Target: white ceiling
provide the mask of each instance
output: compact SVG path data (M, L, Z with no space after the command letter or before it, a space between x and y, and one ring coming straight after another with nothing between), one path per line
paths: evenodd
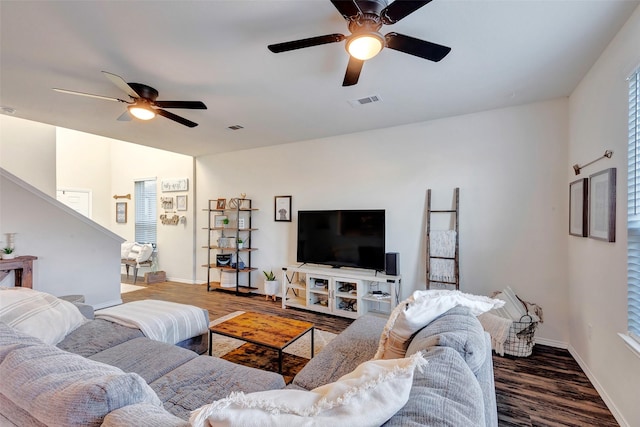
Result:
M435 0L398 23L383 27L382 34L393 31L452 47L451 53L438 64L388 49L365 63L358 85L341 87L348 58L343 42L277 54L268 51L266 45L331 33L349 34L346 23L329 0L140 1L1 1L0 6L0 106L17 109L14 116L195 156L333 136L555 98L569 95L637 6L636 0ZM169 110L199 124L193 130L161 117L148 122L115 120L126 110L124 104L54 92L53 87L123 98L127 96L101 74L102 69L121 76L128 82L144 83L159 90L159 100L201 100L208 106L207 110ZM377 94L383 101L353 108L348 101ZM245 128L233 132L228 126L240 124Z

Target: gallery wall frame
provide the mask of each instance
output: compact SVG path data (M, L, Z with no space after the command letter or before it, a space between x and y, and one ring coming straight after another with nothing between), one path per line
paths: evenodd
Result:
M615 242L616 208L616 168L611 168L592 174L589 178L589 237L593 239L609 242Z
M116 223L126 223L127 221L127 203L125 202L116 202Z
M176 210L179 211L187 211L187 195L180 195L176 196Z
M582 178L570 183L569 188L569 234L575 236L584 237L588 237L588 209L589 207L588 202L589 178Z
M291 216L292 196L275 196L274 201L274 221L279 222L292 222Z

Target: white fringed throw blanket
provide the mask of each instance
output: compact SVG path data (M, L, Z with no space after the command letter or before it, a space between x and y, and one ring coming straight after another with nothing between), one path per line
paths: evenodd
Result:
M145 336L151 339L171 344L175 344L184 340L206 333L208 329L208 321L202 309L194 306L158 300L143 300L128 303L96 311L96 318L110 321L127 327L139 329L143 332Z

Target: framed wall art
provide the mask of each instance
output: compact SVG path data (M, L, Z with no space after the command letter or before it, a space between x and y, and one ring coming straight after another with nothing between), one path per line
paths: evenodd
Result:
M127 221L127 203L125 202L116 202L116 223L126 223Z
M161 188L162 192L188 191L188 178L175 178L173 179L163 179L161 182Z
M218 198L216 204L216 209L220 210L224 210L226 207L226 199L222 198Z
M615 242L615 226L616 204L616 168L610 168L589 176L589 237L595 239L610 242Z
M575 236L584 237L588 237L588 196L589 182L588 178L584 178L571 182L569 188L569 234Z
M176 207L177 211L187 211L187 195L180 195L176 196Z
M274 220L277 221L291 222L291 204L292 196L275 196L274 209Z

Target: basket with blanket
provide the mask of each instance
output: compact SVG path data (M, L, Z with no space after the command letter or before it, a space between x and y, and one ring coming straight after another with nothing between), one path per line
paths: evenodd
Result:
M493 350L501 356L508 355L520 357L527 357L531 355L535 344L535 333L539 323L543 322L542 308L536 304L524 301L509 287L501 291L495 292L491 297L505 301L505 306L483 314L478 317L484 329L490 334Z

